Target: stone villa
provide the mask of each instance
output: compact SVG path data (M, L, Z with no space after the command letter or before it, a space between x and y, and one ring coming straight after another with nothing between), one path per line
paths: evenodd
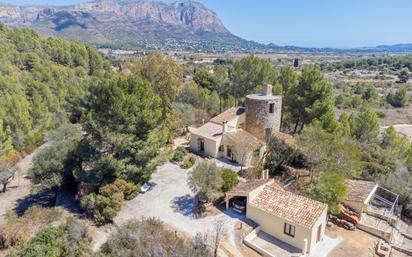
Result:
M253 249L265 256L286 256L284 252L293 253L293 256L301 256L314 252L323 240L327 219L327 205L287 191L268 177L268 173L264 172L264 178L242 182L225 195L226 208L230 207L231 201L236 198L244 198L246 202L246 217L258 225L250 234L245 237L244 242ZM246 95L245 107L233 107L215 117L199 128L190 128L191 135L190 144L191 150L201 155L217 158L225 158L245 166L253 166L255 162L263 157L267 140L274 135L279 135L280 129L282 98L272 94L272 85L266 85L265 93ZM279 249L276 245L284 245L286 250L281 250L282 255L274 248Z
M281 97L276 95L272 95L272 85L266 85L266 89L264 93L258 94L253 94L246 96L245 107L233 107L218 115L202 126L198 128L190 128L191 135L190 144L191 150L202 155L209 156L215 158L225 158L246 166L252 165L263 156L265 148L265 142L267 137L280 130L281 112Z

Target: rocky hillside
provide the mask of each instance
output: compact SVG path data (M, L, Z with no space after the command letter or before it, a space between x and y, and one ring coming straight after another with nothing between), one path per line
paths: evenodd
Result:
M103 47L132 48L171 50L210 51L234 51L254 49L264 47L257 43L245 40L235 36L228 31L215 13L196 1L179 1L169 4L157 1L141 0L96 0L91 2L69 6L55 6L33 5L17 6L0 4L0 21L9 26L24 27L32 27L44 35L54 35L64 38L77 40Z

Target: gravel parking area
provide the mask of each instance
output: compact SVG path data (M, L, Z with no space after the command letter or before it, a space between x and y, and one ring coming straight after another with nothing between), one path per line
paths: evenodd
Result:
M235 244L235 238L234 234L235 226L240 219L244 219L246 217L231 210L225 211L213 216L209 216L202 218L194 218L195 199L193 194L187 184L187 177L191 170L185 170L174 164L169 162L159 167L152 177L150 182L155 185L151 190L145 193L126 203L116 218L114 223L119 224L131 218L150 217L156 217L172 227L189 235L194 236L198 233L208 233L213 229L213 225L218 221L223 220L226 227L229 242Z

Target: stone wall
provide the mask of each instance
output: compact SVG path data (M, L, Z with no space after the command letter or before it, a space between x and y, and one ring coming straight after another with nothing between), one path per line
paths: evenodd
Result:
M260 95L250 95L246 97L246 130L261 140L265 140L265 129L269 128L274 132L280 132L281 112L281 105L282 101L280 96ZM269 107L270 103L274 103L274 113L269 113Z

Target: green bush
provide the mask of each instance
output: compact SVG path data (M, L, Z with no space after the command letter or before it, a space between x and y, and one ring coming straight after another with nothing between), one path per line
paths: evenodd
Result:
M227 192L231 190L238 182L238 178L237 173L230 169L222 169L221 172L221 176L223 180L223 183L222 188L223 192Z
M57 228L51 227L53 228L48 228L40 231L36 236L31 239L25 244L22 256L29 257L40 257L38 256L47 257L58 257L62 256L63 252L64 245L63 236L63 231L61 228Z
M376 113L379 118L385 118L386 116L386 114L384 112L378 111Z
M81 207L85 212L87 216L94 218L97 224L101 225L112 222L113 218L114 218L121 207L123 200L133 199L137 195L139 190L138 186L124 180L119 179L114 182L101 187L98 194L92 193L81 198Z
M138 195L139 191L139 187L130 182L128 182L122 179L117 179L116 181L101 188L100 193L100 194L104 196L109 197L117 193L122 193L124 197L125 200L129 200L134 198Z
M192 191L193 192L198 194L200 201L211 202L215 201L224 195L222 191L223 180L220 173L220 169L214 163L204 162L200 162L189 175L188 180L188 184Z
M275 137L272 137L270 141L268 142L267 151L267 155L265 159L264 168L269 170L272 174L280 173L281 169L283 165L288 164L293 156L294 152L293 148L285 142L285 141Z
M172 160L176 162L180 162L184 160L185 155L187 154L187 150L183 147L178 146L176 150L175 149L174 155Z
M103 225L112 222L113 219L116 215L119 210L120 210L122 202L123 202L124 196L122 193L116 193L110 196L97 195L96 198L96 208L94 217L97 224L99 225Z
M347 192L346 186L345 186L343 177L335 173L321 173L318 179L313 183L312 183L308 189L308 193L311 198L318 201L328 204L328 211L333 214L340 214L340 207L339 205L345 196Z
M196 157L192 156L190 156L185 158L184 158L182 163L181 166L183 168L188 169L192 167L195 163L196 161Z
M408 96L406 87L402 87L392 92L390 92L386 97L387 102L394 107L397 108L403 107L407 105L409 100L409 96Z
M88 217L94 218L97 224L102 225L111 222L116 215L120 208L123 200L129 200L137 196L139 190L138 186L126 181L121 179L117 179L117 180L100 188L98 194L92 193L82 197L80 203L81 207L85 212Z
M41 230L30 239L23 244L17 246L11 249L11 253L10 256L47 257L78 257L91 256L90 245L90 240L86 226L85 226L76 219L70 216L63 225L56 227L50 227Z
M33 206L26 210L23 216L19 217L18 218L17 214L10 210L5 216L7 222L1 226L0 233L0 249L3 249L22 244L22 243L26 241L38 231L47 227L52 223L57 221L61 219L62 214L61 210L53 208L44 208L37 206Z

